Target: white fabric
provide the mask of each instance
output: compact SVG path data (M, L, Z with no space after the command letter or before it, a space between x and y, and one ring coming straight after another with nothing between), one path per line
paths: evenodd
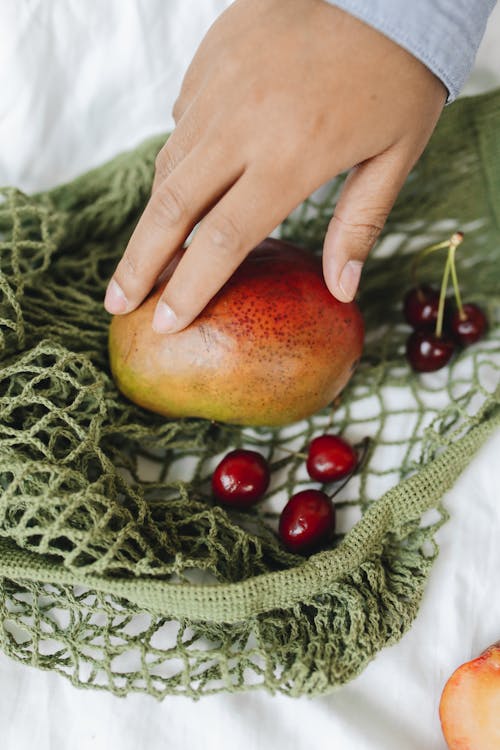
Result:
M500 637L500 599L497 594L500 563L500 461L500 437L498 433L482 450L445 499L452 518L439 532L440 552L415 625L399 644L382 652L358 679L327 697L297 700L255 692L232 696L211 696L196 703L174 696L159 703L146 696L115 697L104 692L77 690L64 678L14 663L0 654L0 745L3 750L115 750L203 748L210 750L277 750L324 750L337 747L347 750L444 750L438 719L438 700L445 681L454 668ZM172 126L170 111L184 71L207 27L228 2L220 0L0 0L0 181L33 190L59 183L141 141L144 137ZM468 91L488 83L500 85L500 8L493 14Z

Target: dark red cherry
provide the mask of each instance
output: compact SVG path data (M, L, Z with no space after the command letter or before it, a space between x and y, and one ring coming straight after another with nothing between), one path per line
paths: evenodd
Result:
M440 369L448 363L454 351L454 344L452 340L444 336L438 337L433 332L416 330L410 335L407 341L406 352L406 356L412 368L419 372L432 372Z
M335 435L324 434L312 440L309 446L306 468L311 478L323 483L339 480L353 472L356 467L358 459L357 454L353 447L340 437Z
M478 341L483 335L487 327L487 320L483 311L475 304L469 303L463 305L463 315L460 316L459 311L455 310L450 320L449 326L451 332L457 343L463 346L468 346Z
M406 321L413 327L417 329L428 328L434 328L437 318L439 302L439 292L431 286L426 285L422 285L411 289L407 292L404 298L403 309Z
M212 489L215 496L221 503L241 508L249 507L259 501L265 493L269 485L270 473L268 465L264 457L257 452L244 449L238 449L230 452L220 461L212 476Z
M281 514L279 524L279 535L285 547L290 551L302 554L314 551L332 539L335 526L335 510L332 500L321 490L310 489L298 492L291 497Z

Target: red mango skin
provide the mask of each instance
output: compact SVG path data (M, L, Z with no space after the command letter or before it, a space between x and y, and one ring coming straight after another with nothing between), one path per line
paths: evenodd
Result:
M347 384L362 353L364 334L363 319L356 303L341 303L332 296L324 282L320 260L311 253L279 240L268 238L254 249L193 323L179 333L159 334L151 329L154 310L168 280L164 279L134 312L112 318L109 336L110 366L116 385L126 397L144 408L171 418L195 417L250 426L281 426L307 417L330 403Z

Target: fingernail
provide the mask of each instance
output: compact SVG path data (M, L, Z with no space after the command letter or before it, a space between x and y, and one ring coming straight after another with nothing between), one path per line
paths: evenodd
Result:
M344 296L342 301L349 302L354 298L358 287L363 264L362 262L355 260L349 260L345 265L339 277L338 286Z
M127 299L123 291L116 281L112 278L107 288L104 302L104 306L107 311L112 314L121 314L126 312L128 305Z
M157 305L152 324L153 329L158 333L168 333L174 331L177 326L177 316L169 305L161 301Z

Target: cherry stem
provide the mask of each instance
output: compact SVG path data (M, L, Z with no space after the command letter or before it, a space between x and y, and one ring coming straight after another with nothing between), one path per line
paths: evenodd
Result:
M463 307L458 281L456 269L455 258L455 253L457 245L451 245L449 254L450 262L450 269L456 302L460 319L463 320L465 316L464 315Z
M449 246L449 240L440 242L425 248L417 253L414 257L411 264L411 277L413 285L418 288L419 284L417 276L417 270L420 263L423 259L425 257L431 253Z
M444 311L448 279L450 271L450 256L448 256L445 267L442 279L438 308L438 312L437 316L435 334L437 338L441 338L443 330Z
M295 451L291 449L284 446L277 446L277 449L281 451L302 459L306 460L308 457L308 455L304 453Z
M277 446L277 449L288 454L304 460L308 460L308 454L288 448L284 446ZM362 448L366 438L358 444L354 444L354 448Z
M455 263L455 255L456 249L463 239L463 234L460 232L455 232L452 236L446 243L448 247L448 253L442 280L439 299L435 333L437 338L441 338L443 332L444 310L449 277L451 272L452 281L459 314L462 318L463 314L463 308L461 300Z
M371 439L369 437L365 437L356 447L358 448L358 460L355 467L353 469L345 478L342 483L338 486L332 494L328 496L331 501L346 485L350 480L363 466L366 460Z
M463 240L463 232L455 232L449 239L439 242L424 248L415 255L412 260L410 272L413 285L418 288L419 284L417 276L417 270L420 263L426 256L436 251L446 248L449 250L452 247L456 248Z

